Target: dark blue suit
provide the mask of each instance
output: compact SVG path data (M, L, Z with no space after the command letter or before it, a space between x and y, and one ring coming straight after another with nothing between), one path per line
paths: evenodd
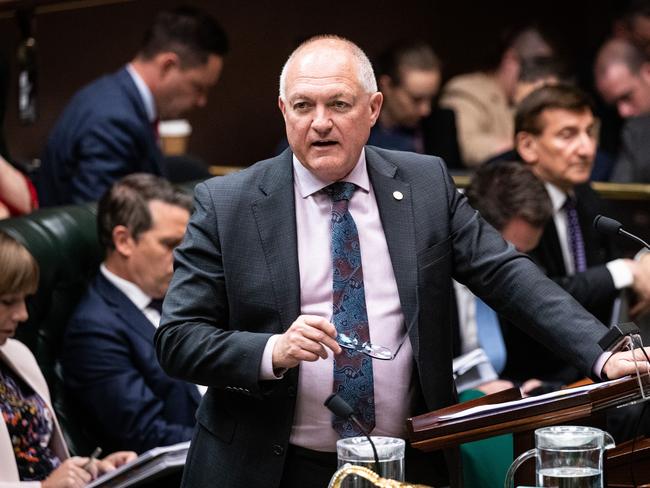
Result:
M170 378L162 370L156 358L153 341L155 328L132 302L100 273L91 286L75 312L66 330L62 358L66 388L81 411L85 411L88 429L97 439L106 452L121 449L131 449L141 452L156 446L165 445L190 440L200 397L195 385Z
M113 182L125 175L136 172L143 172L163 175L162 155L157 145L155 134L146 113L144 104L134 82L124 67L115 73L100 78L85 87L74 96L64 111L50 135L42 160L42 164L36 179L39 199L42 206L47 206L96 201Z

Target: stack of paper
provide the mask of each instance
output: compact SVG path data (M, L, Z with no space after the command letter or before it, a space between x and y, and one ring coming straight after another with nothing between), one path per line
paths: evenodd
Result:
M185 463L190 442L185 442L177 444L152 449L144 453L129 463L99 477L88 485L87 488L123 488L136 486L142 482L148 482L160 477L182 469Z

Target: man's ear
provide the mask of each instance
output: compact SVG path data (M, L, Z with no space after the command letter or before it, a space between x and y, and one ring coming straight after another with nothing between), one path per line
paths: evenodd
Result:
M650 62L644 62L641 66L639 70L639 75L648 87L649 84L650 86Z
M126 226L122 225L118 225L113 228L112 235L113 243L116 250L119 254L125 257L129 257L132 253L135 242L131 235L130 231Z
M172 52L161 52L155 56L155 63L158 68L159 74L162 78L174 69L180 69L181 65L180 58L176 53Z
M371 125L374 126L380 113L383 102L383 94L380 92L374 92L370 97L370 103L369 101L371 120Z
M533 134L523 131L516 134L515 141L515 147L517 152L525 163L533 165L538 162L538 148L537 139Z
M278 97L278 106L283 116L286 120L286 108L287 110L286 104L282 97Z

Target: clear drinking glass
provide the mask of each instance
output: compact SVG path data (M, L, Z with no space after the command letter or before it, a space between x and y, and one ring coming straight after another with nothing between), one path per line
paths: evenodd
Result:
M404 465L405 441L399 438L376 436L371 437L375 444L379 460L379 475L384 478L404 481ZM375 471L374 458L372 448L366 437L352 437L337 441L338 469L347 463L363 466ZM369 482L356 476L352 475L343 480L342 488L370 488L374 485Z
M505 487L509 488L513 486L515 470L524 462L534 456L536 460L536 472L537 486L549 486L563 488L603 488L603 482L602 471L604 450L614 447L614 441L610 434L596 428L580 426L553 426L535 430L535 442L536 448L528 451L517 458L509 468L506 478Z

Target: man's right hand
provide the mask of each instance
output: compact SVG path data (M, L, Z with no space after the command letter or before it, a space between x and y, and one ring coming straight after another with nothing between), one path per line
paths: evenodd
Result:
M292 324L287 331L280 335L273 348L272 359L274 369L286 369L295 367L302 361L315 361L321 358L325 360L328 356L328 349L335 354L340 354L342 350L336 339L337 332L334 325L322 317L311 315L300 315Z

